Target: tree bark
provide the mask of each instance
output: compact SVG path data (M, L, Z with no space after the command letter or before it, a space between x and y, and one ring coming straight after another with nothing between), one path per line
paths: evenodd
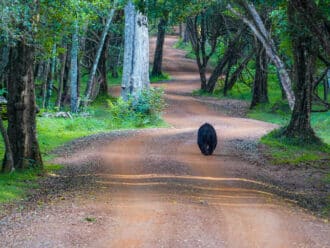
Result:
M264 48L262 44L258 41L256 41L256 65L254 81L253 86L253 90L252 99L250 107L251 109L258 105L259 104L263 103L267 103L269 102L267 86L268 68L268 58Z
M136 11L132 1L129 1L125 7L125 40L124 61L123 70L122 89L121 94L124 99L128 99L129 95L136 96L144 88L148 88L150 84L149 75L149 47L148 26L148 22L147 17Z
M99 65L100 80L100 84L99 93L108 95L108 89L107 70L107 64L109 48L110 37L108 36L107 36L100 60Z
M61 67L60 71L59 80L58 93L55 106L59 109L61 108L62 98L64 86L64 77L67 57L68 53L67 50L67 46L65 42L64 47L65 51L60 57L60 61Z
M154 56L154 60L153 67L151 75L154 76L158 76L162 75L162 69L163 51L163 47L165 38L166 28L168 20L168 13L167 11L164 15L164 17L160 19L160 21L158 25L158 29L156 47Z
M5 145L5 157L3 161L2 168L2 172L7 173L7 172L11 172L15 169L14 167L13 154L11 148L9 139L6 128L4 127L3 122L1 115L0 116L0 131L2 135Z
M49 76L50 61L48 60L46 61L45 62L44 68L42 79L42 86L41 90L42 102L42 108L45 108L46 104L47 92L47 88Z
M36 133L36 113L35 88L33 75L34 55L34 47L25 44L24 41L18 41L16 46L11 49L10 53L9 72L8 99L8 135L14 157L13 156L15 167L18 169L24 169L34 166L42 168L43 165Z
M48 109L50 103L50 99L52 94L52 92L54 85L55 72L56 66L56 44L54 44L53 47L52 55L51 66L49 81L48 85L47 83L47 88L45 104L45 108Z
M219 62L213 71L209 79L206 87L206 91L210 93L212 93L216 84L217 81L220 75L222 75L224 69L228 63L231 55L229 54L229 50L231 49L227 49L227 51Z
M71 63L71 46L72 45L68 44L67 49L67 56L64 70L63 83L63 91L61 101L61 106L62 106L70 102L70 79L71 69L70 71Z
M71 69L70 67L71 73L71 81L70 85L71 93L71 112L75 114L78 110L78 59L79 42L78 31L79 33L78 21L76 20L74 26L75 24L75 29L73 34L72 36L71 57Z
M115 8L111 9L107 18L106 24L103 30L100 41L98 45L97 51L90 74L85 93L84 105L86 106L90 102L90 98L91 98L94 81L95 76L99 61L103 48L105 41L107 35L114 15L115 9L113 9Z
M305 32L298 32L298 30L303 30L304 26L302 19L303 17L298 15L296 8L293 4L295 0L290 0L288 4L288 10L290 33L292 41L292 45L294 58L295 86L295 93L296 99L290 122L284 133L285 136L292 138L299 138L306 142L311 142L318 140L311 126L311 105L312 99L313 77L313 69L315 65L315 57L308 53L309 49L313 46L311 37Z

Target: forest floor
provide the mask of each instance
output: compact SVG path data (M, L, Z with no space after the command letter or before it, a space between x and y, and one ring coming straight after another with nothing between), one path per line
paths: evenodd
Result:
M43 190L22 207L14 208L0 219L1 247L183 247L314 247L330 247L330 226L326 220L319 218L296 205L295 199L312 199L302 195L324 194L324 186L315 183L320 177L316 169L277 167L268 165L258 148L257 142L260 137L276 127L272 124L244 118L247 107L246 103L234 100L213 100L209 98L196 98L191 96L191 92L199 87L199 80L195 62L185 58L185 52L172 48L176 38L170 36L166 38L164 64L165 71L171 74L173 80L158 85L165 87L167 107L164 119L172 126L168 128L140 130L120 131L90 136L73 141L54 151L54 163L62 164L65 168L42 180ZM202 156L196 143L198 127L205 122L213 124L218 134L218 145L213 156ZM111 89L114 94L119 89ZM291 200L282 196L288 196Z

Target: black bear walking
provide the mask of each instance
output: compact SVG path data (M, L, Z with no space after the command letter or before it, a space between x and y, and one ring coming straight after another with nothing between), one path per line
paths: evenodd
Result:
M204 123L199 129L198 132L198 137L197 142L199 147L201 151L204 155L212 155L212 154L215 149L217 145L217 135L215 130L213 126L208 123Z

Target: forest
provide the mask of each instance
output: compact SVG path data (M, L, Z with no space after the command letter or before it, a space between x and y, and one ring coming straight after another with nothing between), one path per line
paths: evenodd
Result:
M104 204L106 193L120 206L128 202L132 219L130 225L141 231L132 217L147 211L131 199L139 198L153 206L166 206L170 201L184 203L199 199L198 207L208 207L217 203L207 197L223 186L226 197L243 199L251 197L232 192L230 186L222 181L231 180L238 191L255 189L282 197L324 219L313 220L288 214L279 217L283 223L290 220L300 226L308 223L319 224L323 234L316 241L309 237L318 230L307 230L310 235L301 232L297 235L307 247L325 247L330 243L330 230L326 224L330 214L330 0L110 0L1 0L0 5L0 153L1 158L0 189L0 233L5 233L6 225L1 222L22 208L28 217L31 209L44 207L39 220L49 215L47 207L60 200L74 202L82 195L90 215L80 218L80 222L101 223L88 196L92 195ZM110 247L125 247L125 243L117 243L107 240L102 243L90 243L87 236L74 243L67 241L57 232L56 241L32 234L32 239L23 236L13 247L31 247L49 242L51 247L77 247L82 244L97 247L111 243ZM197 129L205 122L211 122L218 134L218 146L209 160L196 150ZM200 223L201 242L212 247L220 247L215 239L209 240L202 226L211 224ZM236 231L225 239L229 247L237 247ZM196 239L190 238L188 246L173 241L171 247L196 247ZM282 247L291 247L288 239L278 232ZM164 247L150 238L144 241L152 247ZM262 206L266 200L257 193L253 193ZM128 200L121 202L116 198L120 191ZM251 244L263 244L260 234ZM195 216L191 209L184 205L185 212ZM53 230L58 230L60 224L54 220ZM234 218L247 218L243 211ZM266 223L257 222L261 231ZM9 235L4 244L13 242ZM242 231L250 234L244 223ZM287 226L287 232L292 233L291 226ZM131 240L143 238L132 235ZM71 215L61 218L70 221ZM132 247L141 247L135 242ZM151 219L157 218L149 213Z

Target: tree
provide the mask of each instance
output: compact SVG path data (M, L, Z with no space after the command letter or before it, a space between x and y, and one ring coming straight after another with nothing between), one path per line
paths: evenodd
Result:
M23 40L16 42L15 47L12 47L10 52L9 73L8 96L8 134L11 146L14 156L14 163L16 168L23 169L33 166L43 167L42 161L36 134L36 108L34 82L33 74L34 54L34 47L28 44Z
M269 102L267 85L268 77L268 57L265 49L262 43L257 39L255 41L256 58L255 59L255 73L252 94L252 98L250 107L251 109L257 106L258 104L267 103ZM263 5L263 11L261 15L262 20L265 24L266 30L269 32L271 22L270 22L269 18L269 13L268 9Z
M201 83L201 90L210 92L210 88L207 81L206 71L209 60L216 50L219 36L224 33L224 22L223 15L220 14L221 10L218 5L213 5L201 9L196 15L187 19L186 27L188 31L190 41L192 45L199 71ZM209 52L207 51L208 47L206 46L210 46ZM223 66L218 63L218 67Z
M148 27L148 22L147 17L140 12L136 10L134 5L130 0L125 7L125 39L124 62L123 68L122 89L121 94L124 99L126 99L131 95L136 95L144 88L148 88L150 83L149 78L149 50Z
M11 16L11 24L3 23L1 30L5 38L9 41L10 47L9 58L7 67L8 75L8 104L7 108L8 118L8 137L11 149L13 153L13 159L15 168L19 169L23 169L35 166L42 168L43 165L36 134L36 107L35 96L34 73L35 49L35 37L37 29L39 2L35 0L21 1L15 4L11 2L5 2L6 10L3 14ZM20 18L24 15L24 19Z
M78 20L76 20L74 24L74 31L72 35L71 56L71 69L70 67L71 75L71 84L70 82L71 90L71 112L76 113L78 110L79 105L78 98L78 60L79 40L79 31Z
M254 108L256 106L261 103L269 103L267 86L268 68L268 58L265 50L262 44L258 41L256 41L256 62L255 60L256 65L254 81L253 85L252 98L250 108Z
M157 31L156 47L154 55L153 66L151 74L153 76L158 76L162 75L163 48L165 37L166 31L169 25L178 25L179 23L180 28L182 27L181 22L187 18L187 16L193 13L189 13L195 8L192 6L197 6L197 8L202 5L198 1L184 0L147 0L148 12L148 16L150 21L155 20L158 22L157 28L158 32Z
M236 16L242 20L245 24L249 26L252 31L263 45L269 58L270 58L276 67L280 78L281 83L286 94L289 104L290 108L293 109L295 100L295 97L291 87L291 80L287 71L285 65L279 56L276 48L273 41L262 20L260 16L252 3L249 3L244 0L238 0L240 5L248 14L249 18L246 17L233 8L229 3L227 8Z
M115 10L115 8L111 9L107 18L106 23L103 30L100 41L99 42L96 55L93 63L92 70L91 70L85 93L84 105L86 106L90 100L92 92L93 87L94 79L99 61L100 59L104 44L113 18Z
M166 29L168 21L169 13L168 11L165 11L163 16L160 20L158 25L158 29L156 46L153 65L151 76L158 76L162 75L162 64L163 52L163 48L165 37Z
M312 142L319 141L314 132L311 126L311 112L312 96L313 78L315 71L315 63L316 57L312 51L315 50L315 39L306 27L303 19L305 18L296 10L300 5L294 0L290 0L288 3L288 15L290 35L291 36L294 61L294 79L295 85L294 90L296 99L290 122L284 133L286 137L299 138L306 142Z
M47 85L46 95L45 102L45 108L47 109L49 107L51 95L52 95L52 92L54 85L55 72L56 66L56 44L54 43L53 47L52 56L51 65L50 74L49 83Z

